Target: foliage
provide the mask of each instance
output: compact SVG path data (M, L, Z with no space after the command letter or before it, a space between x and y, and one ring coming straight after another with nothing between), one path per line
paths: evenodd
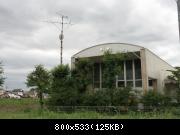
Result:
M99 90L94 93L92 94L86 94L84 99L83 101L83 105L90 106L107 106L111 105L111 100L110 95L109 95L107 90Z
M172 80L175 80L177 83L180 89L180 67L175 67L175 70L167 70L169 71L173 74L171 75L169 75L168 78Z
M177 96L177 100L179 104L180 102L180 67L175 67L175 70L167 70L169 71L173 74L171 75L170 76L169 74L168 79L173 80L177 83L178 87L178 90L176 90Z
M113 91L112 104L116 106L128 106L129 103L130 91L132 89L128 88L120 88L116 89Z
M169 105L170 103L170 98L166 96L159 93L157 93L153 91L150 91L148 92L144 95L142 97L142 103L144 104L145 108L146 110L146 108L149 109L157 109L161 107L165 107Z
M39 101L42 109L43 105L43 92L48 92L50 84L50 75L48 71L41 65L37 65L36 67L35 65L35 70L30 73L31 74L28 74L26 82L26 85L29 87L35 87L38 93Z
M48 102L49 105L54 106L71 106L76 105L77 97L78 99L77 93L78 95L76 88L75 90L75 85L74 81L70 76L70 70L68 65L59 65L54 68L53 68L51 72L52 76L52 82L51 87L50 98Z
M1 87L4 83L4 79L5 79L3 76L3 70L1 62L0 63L0 85Z
M106 51L105 53L104 51L103 60L103 78L105 78L103 82L106 88L115 88L116 75L119 75L122 71L123 65L121 64L123 59L124 59L125 55L121 53L112 54L110 51Z
M87 58L80 58L82 59L78 59L75 63L75 69L74 69L70 72L72 73L72 77L76 82L76 86L77 86L79 91L81 92L85 92L87 89L88 85L92 84L93 74L92 75L93 71L93 62L91 61Z

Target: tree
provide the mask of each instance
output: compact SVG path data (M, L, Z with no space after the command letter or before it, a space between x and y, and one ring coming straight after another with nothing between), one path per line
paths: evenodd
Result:
M4 79L5 79L3 76L3 70L1 62L0 63L0 85L1 87L4 83Z
M169 71L173 74L171 75L170 76L169 74L168 79L173 80L175 81L178 86L177 95L177 99L180 104L180 67L175 67L175 70L167 70Z
M70 73L70 69L68 65L59 65L54 68L53 68L51 72L52 78L52 82L51 87L50 96L48 104L54 106L69 106L76 105L76 102L78 98L77 94L77 90L75 85L79 85L77 84L75 84L73 78L71 78Z
M180 90L180 67L175 67L175 70L167 70L169 71L173 74L171 75L169 75L168 78L172 80L176 81L177 85L178 83L178 87Z
M26 82L27 80L26 85L29 87L35 87L37 91L39 99L39 102L42 110L43 106L43 94L44 92L48 92L50 84L50 75L48 71L42 66L44 65L37 65L36 67L35 65L35 70L33 71L29 74L28 74L27 78Z
M76 81L77 85L76 85L78 88L80 92L86 92L88 85L92 84L93 80L93 63L94 65L93 61L88 58L80 58L82 59L78 59L75 63L75 70L74 68L71 72L71 77Z

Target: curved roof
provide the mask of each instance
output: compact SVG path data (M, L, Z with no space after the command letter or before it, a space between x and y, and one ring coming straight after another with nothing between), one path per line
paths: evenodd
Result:
M100 44L93 46L87 48L80 51L72 56L73 57L86 57L99 56L103 55L104 51L109 50L113 51L112 52L112 53L123 52L130 52L141 51L139 50L145 48L137 45L136 45L124 43L106 43L104 44Z

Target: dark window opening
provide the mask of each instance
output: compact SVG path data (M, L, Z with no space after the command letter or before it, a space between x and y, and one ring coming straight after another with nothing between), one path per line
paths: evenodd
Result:
M137 88L138 87L142 87L142 80L136 80L135 84Z
M124 62L120 62L119 67L120 69L121 67L120 72L120 74L118 76L118 80L124 80Z
M153 85L153 80L149 80L149 86L152 87Z
M127 61L126 62L126 76L127 80L133 80L133 73L132 66L132 62L133 61L129 60Z
M133 87L133 81L127 81L127 87Z
M118 87L125 87L124 81L118 81Z
M142 78L141 75L141 62L138 58L137 60L134 60L135 70L135 79L141 79Z

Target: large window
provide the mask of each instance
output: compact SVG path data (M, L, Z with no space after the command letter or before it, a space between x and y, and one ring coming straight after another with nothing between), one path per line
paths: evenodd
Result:
M122 62L123 67L122 65L121 67L123 68L123 72L122 73L118 75L117 83L117 87L124 87L128 86L133 87L142 87L142 83L141 70L141 63L140 59L137 59L133 60L129 60Z
M135 70L135 79L141 79L141 62L138 58L137 60L134 60Z
M142 87L142 82L141 69L141 63L140 59L136 59L135 61L134 59L135 73L135 87Z
M127 62L126 60L126 79L129 80L133 80L133 71L132 64L132 60L128 60Z

